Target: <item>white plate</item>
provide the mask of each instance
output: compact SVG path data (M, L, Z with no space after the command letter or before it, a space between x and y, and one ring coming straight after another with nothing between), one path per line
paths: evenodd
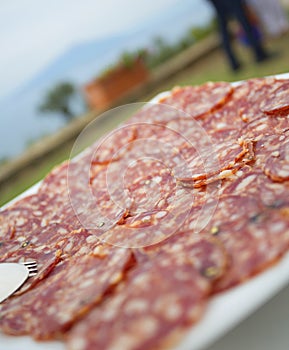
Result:
M207 310L202 320L189 331L181 343L175 350L199 350L204 349L228 332L248 316L252 314L281 290L289 284L289 253L274 266L243 284L212 298L208 305ZM59 342L50 342L42 343L34 342L30 337L10 337L0 333L0 350L18 350L22 349L37 350L65 350L65 345ZM36 192L38 184L21 194L22 197ZM278 75L277 78L289 78L289 73ZM287 321L289 324L289 308L288 304L283 306L288 309L288 317ZM285 341L289 345L289 333L288 337ZM157 101L160 95L152 100ZM262 350L269 350L267 347ZM231 350L231 348L221 350ZM162 93L163 96L168 93ZM265 333L262 344L264 344L264 339Z

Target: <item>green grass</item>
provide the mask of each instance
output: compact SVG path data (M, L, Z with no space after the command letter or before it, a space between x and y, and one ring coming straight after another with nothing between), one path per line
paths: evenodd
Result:
M260 64L256 64L251 56L250 50L243 47L237 42L235 46L241 61L243 62L243 68L236 73L231 72L226 61L222 50L217 50L208 55L191 66L151 91L149 95L143 97L141 100L146 101L162 91L169 90L178 84L180 86L201 84L207 81L236 81L251 78L289 72L289 34L281 38L273 40L267 43L267 48L279 54L276 58L267 61ZM63 147L60 152L53 153L35 163L32 167L10 181L5 187L0 185L0 205L5 203L45 176L53 167L69 157L70 151L72 144L68 144ZM97 126L97 134L100 136L117 126L122 120L126 118L126 114L118 118L112 117L103 118L99 119Z
M70 148L64 147L60 152L54 153L43 158L37 161L27 169L24 170L14 176L8 181L3 184L0 184L0 206L1 206L21 193L43 178L44 178L46 174L50 172L53 167L69 157Z
M235 73L230 70L222 50L218 50L207 56L190 68L183 72L170 83L180 84L178 85L195 84L200 84L207 81L236 81L255 77L259 77L276 74L287 72L289 72L289 47L288 42L289 38L289 34L281 38L272 40L265 45L272 52L276 52L276 57L258 64L254 62L251 51L237 43L234 46L238 56L243 64L242 69Z

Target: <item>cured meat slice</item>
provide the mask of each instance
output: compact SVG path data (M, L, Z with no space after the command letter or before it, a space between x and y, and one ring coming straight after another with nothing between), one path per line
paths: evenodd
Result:
M289 80L279 80L274 83L271 89L271 91L270 95L265 98L261 103L260 107L263 112L267 114L272 116L286 113L288 114L289 112Z
M267 176L274 181L278 181L280 182L289 180L289 141L288 137L289 135L289 131L281 136L285 137L278 150L277 151L273 151L267 160L264 166L264 171ZM280 136L276 139L280 142Z
M217 275L224 273L224 256L223 251L218 244L203 238L195 237L195 241L184 246L185 240L180 239L180 245L177 239L171 245L167 242L166 247L162 246L153 259L148 259L144 256L139 265L129 273L124 284L120 284L115 293L108 297L106 301L93 311L73 328L68 337L68 348L72 350L99 349L138 350L154 348L172 347L189 328L193 324L199 320L203 314L207 299ZM146 254L154 254L154 251Z
M22 294L36 286L52 272L61 259L62 255L62 250L63 246L59 245L52 248L46 245L35 246L27 240L21 244L15 241L7 244L5 248L11 248L0 258L0 262L16 262L37 261L37 268L38 272L36 276L29 278L19 291L16 293Z
M81 169L77 166L77 162L71 162L68 171L68 195L70 205L81 226L86 229L93 230L95 234L100 235L114 226L126 214L127 210L131 206L130 202L120 202L124 197L122 187L118 188L121 177L121 173L118 161L110 163L110 166L92 165L88 159L85 160L81 159ZM109 169L112 176L112 182L108 177ZM116 199L113 195L117 196L121 199Z
M226 185L222 186L221 195L227 195L233 193L236 195L248 195L252 196L256 199L261 201L265 206L270 207L275 207L283 203L288 202L289 194L289 184L274 182L268 177L260 170L256 170L251 168L247 168L246 171L238 171L234 180L227 183Z
M127 125L119 128L111 132L106 136L102 139L98 141L96 145L91 147L94 151L91 160L92 165L106 165L113 161L119 160L132 145L134 140L137 138L137 128L133 125Z
M224 284L224 288L235 285L242 280L244 275L247 276L252 272L247 270L247 264L250 259L254 259L256 241L248 234L242 230L250 220L250 218L254 217L262 211L262 205L252 197L232 196L222 196L219 201L207 203L207 210L211 205L215 210L208 211L210 217L198 217L199 210L196 207L196 212L187 220L184 226L189 229L199 232L199 228L203 228L200 234L210 234L216 238L224 247L230 259L229 271L225 275L230 275L232 269L236 268L235 272L229 280ZM222 279L217 282L218 286L222 283ZM215 291L219 291L218 287Z
M137 212L153 210L156 206L161 200L166 198L168 194L172 193L176 188L176 182L169 170L161 169L164 170L154 175L148 175L141 178L133 182L125 182L124 187L132 201L133 205L130 211L133 212Z
M223 106L230 98L234 89L228 82L210 82L199 86L176 87L168 96L162 97L158 100L158 103L148 103L128 121L129 123L140 122L150 122L161 124L165 124L171 120L183 118L187 119L198 118L202 118L207 114Z
M226 273L216 284L214 288L214 292L219 292L238 284L246 280L271 264L284 253L287 249L289 241L289 220L285 218L285 213L288 207L286 203L274 208L265 207L258 199L250 196L222 196L220 199L214 213L211 217L203 233L210 233L222 243L229 257L229 269ZM272 217L272 221L270 224L270 217Z
M176 187L171 192L166 194L163 198L159 196L158 201L152 209L148 210L143 210L129 215L121 222L112 229L105 232L101 235L101 239L111 244L123 247L131 247L129 248L148 246L162 241L176 232L182 225L189 214L194 201L194 194L189 190Z
M19 249L20 245L18 241L12 240L1 240L0 243L0 262L5 261L5 257L9 254L10 254L15 251Z
M228 100L233 92L231 84L224 82L218 82L214 83L210 82L199 86L188 86L184 88L176 88L169 97L162 99L158 102L172 106L175 108L185 112L188 116L192 118L196 118L203 117L204 115L217 109L224 105Z
M288 215L289 205L281 205L277 208L264 209L259 213L250 217L246 224L237 228L235 224L223 225L217 228L213 227L211 229L212 233L215 229L217 236L222 242L231 257L231 263L228 272L215 285L215 292L219 292L232 286L244 281L273 264L288 250L289 242L289 224Z
M254 168L263 170L272 180L277 181L285 181L288 177L288 162L289 158L288 154L289 150L289 144L288 140L289 130L281 133L266 134L256 138L256 140L254 148L255 157L254 161Z
M288 160L286 160L282 159L282 160L274 158L269 158L266 163L264 170L266 175L270 177L273 181L279 181L277 182L288 181L289 179L289 165Z
M69 349L84 349L137 350L173 346L184 332L201 317L209 297L244 281L272 264L289 249L289 131L288 82L267 78L249 80L233 87L228 83L210 83L197 87L177 88L157 104L147 104L121 127L95 143L80 155L54 169L41 183L37 194L23 199L0 212L0 261L37 260L39 273L28 281L18 292L1 304L0 315L0 328L11 335L30 334L37 339L68 338Z
M35 288L22 295L11 298L2 305L0 324L5 333L16 335L31 333L36 339L49 339L60 336L75 322L103 299L104 295L113 289L122 279L126 271L133 262L131 251L123 249L104 246L97 243L92 251L88 254L78 255L63 261L54 269L50 276Z
M34 246L39 245L48 244L49 241L56 245L58 243L58 239L62 238L70 232L79 228L79 222L72 210L62 205L58 206L59 202L57 198L49 197L43 193L23 198L9 207L0 212L0 220L1 224L0 229L0 239L7 241L10 240L17 241L19 245L25 242L31 242ZM61 222L64 216L68 219L66 223ZM68 215L69 211L71 215Z
M258 118L247 124L243 128L242 127L238 137L249 138L253 138L257 141L263 138L261 137L274 135L275 133L280 134L284 133L288 130L289 120L289 116L278 116L272 117L265 115L261 116L263 117Z
M260 110L260 106L263 97L267 95L272 89L272 84L274 84L275 80L270 78L271 79L255 79L249 80L240 84L234 88L234 91L232 96L226 104L216 111L208 115L206 119L200 120L201 125L208 133L214 143L222 141L238 139L238 131L244 127L244 122L249 123L254 121L260 118L264 118L264 113ZM239 136L250 138L252 134L247 135L242 131ZM251 132L254 132L254 137L257 133L259 136L258 128L255 132L255 127L252 127ZM260 122L260 132L263 126Z
M250 90L248 82L240 84L235 87L232 95L228 102L219 109L210 114L206 118L198 120L211 138L214 144L220 142L231 140L236 140L238 137L238 130L243 126L244 122L240 117L238 111L242 109L246 103L246 98Z
M83 227L100 233L112 226L119 220L119 209L109 203L106 207L111 215L108 219L103 217L100 212L98 204L103 198L103 202L108 201L107 197L106 176L106 166L96 165L92 165L91 160L91 151L76 160L65 163L61 166L57 168L50 174L46 178L40 188L40 193L49 193L50 198L49 205L54 211L55 214L54 221L59 222L66 220L76 229ZM94 190L93 182L93 178L97 178L97 190Z
M246 93L243 97L239 102L237 112L238 110L239 115L244 122L250 122L261 117L262 117L263 113L261 109L261 105L262 101L270 96L272 90L272 86L276 86L277 82L275 78L264 78L262 79L253 79L246 81L242 83L244 90Z
M20 236L25 235L29 232L33 232L39 228L44 226L44 221L48 220L54 216L53 208L47 208L47 203L48 199L46 195L34 195L26 197L20 200L8 207L0 211L0 239L8 240L11 239L15 239Z
M238 143L227 142L222 144L219 144L214 147L214 151L218 158L218 162L214 162L214 158L212 156L212 150L208 150L207 155L203 149L201 156L204 162L203 169L199 166L196 158L192 159L188 167L191 172L191 177L177 177L177 181L183 186L188 187L201 187L216 181L218 181L231 176L240 168L246 164L253 162L255 157L254 146L254 142L251 140L244 140L240 139ZM204 165L207 165L207 170Z
M160 103L159 100L156 102L149 102L145 103L141 109L127 120L125 124L146 123L152 123L156 125L161 125L171 120L178 119L182 115L184 115L184 111L182 111L168 104ZM142 135L139 132L138 135Z

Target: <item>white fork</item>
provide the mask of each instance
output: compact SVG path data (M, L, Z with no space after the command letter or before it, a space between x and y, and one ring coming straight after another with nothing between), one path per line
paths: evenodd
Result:
M37 261L27 261L23 262L14 263L10 262L6 263L0 263L0 303L1 303L18 290L25 282L28 278L37 275Z
M32 277L36 275L37 275L38 271L37 267L37 263L34 259L33 261L29 261L21 262L19 263L23 265L28 269L29 275L28 273L28 277Z

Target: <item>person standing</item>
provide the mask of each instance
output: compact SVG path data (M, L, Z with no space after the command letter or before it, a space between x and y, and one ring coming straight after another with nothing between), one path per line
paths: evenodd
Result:
M238 70L241 66L241 64L234 52L231 43L231 35L229 29L229 21L231 17L235 18L241 26L245 34L249 44L252 49L254 53L256 63L266 60L270 57L269 53L265 49L261 41L261 38L255 35L254 27L251 25L250 21L247 16L246 11L246 3L242 0L208 0L212 5L215 9L217 16L218 23L220 32L222 37L223 46L231 67L234 71Z
M289 31L289 22L287 17L283 9L279 0L247 0L249 5L253 8L261 23L265 31L269 36L273 37L277 37Z

